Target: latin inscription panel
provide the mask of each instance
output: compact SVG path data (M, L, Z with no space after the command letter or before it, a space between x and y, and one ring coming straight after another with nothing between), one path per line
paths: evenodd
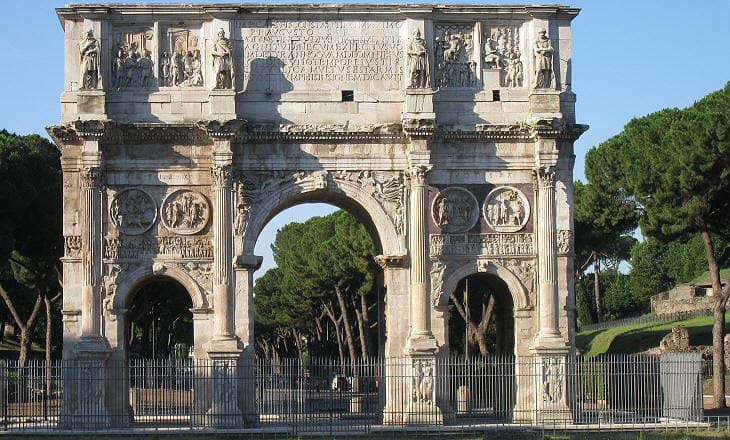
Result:
M400 38L401 22L397 21L271 20L244 20L242 24L245 90L258 92L279 93L295 90L333 90L348 89L399 90L403 88L403 44Z

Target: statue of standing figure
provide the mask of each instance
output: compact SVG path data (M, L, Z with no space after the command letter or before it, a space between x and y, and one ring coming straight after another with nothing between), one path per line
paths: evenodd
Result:
M218 33L218 39L214 42L212 50L213 62L213 69L215 73L215 89L229 89L233 88L234 78L234 71L232 59L233 51L233 47L231 42L225 35L225 31L221 28Z
M550 40L546 34L546 30L542 29L539 33L538 39L535 41L533 49L534 55L534 66L535 71L534 84L534 88L548 88L552 86L553 72L553 58L554 50Z
M94 36L92 30L87 30L86 37L80 44L81 68L81 88L86 89L97 89L99 84L100 47L98 41Z
M429 87L429 71L428 52L425 41L421 36L421 32L417 29L409 44L408 50L410 81L409 88L425 88Z

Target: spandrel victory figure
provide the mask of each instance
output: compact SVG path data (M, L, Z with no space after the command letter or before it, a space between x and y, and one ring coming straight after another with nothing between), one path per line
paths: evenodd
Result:
M81 88L86 89L98 89L99 69L99 64L100 50L98 40L94 38L92 30L87 30L86 37L80 44L81 66Z
M212 51L213 61L213 65L215 76L215 89L229 89L233 88L234 76L234 71L232 59L233 49L232 43L225 35L225 31L221 28L218 33L218 39L214 42Z

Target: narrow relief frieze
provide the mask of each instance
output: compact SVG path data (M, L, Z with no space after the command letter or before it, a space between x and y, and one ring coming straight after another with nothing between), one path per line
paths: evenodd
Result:
M132 236L106 237L104 244L104 258L109 260L126 259L138 259L158 257L163 257L189 259L213 259L213 244L209 238L182 236L165 236L159 237L144 235L142 236Z
M430 234L430 257L451 256L532 256L535 252L535 241L533 233L485 233L481 234Z

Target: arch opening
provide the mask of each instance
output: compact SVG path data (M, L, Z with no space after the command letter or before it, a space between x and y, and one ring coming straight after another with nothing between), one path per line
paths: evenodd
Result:
M269 261L265 258L254 287L254 339L258 356L264 358L313 356L344 359L375 356L383 353L385 338L384 284L383 271L375 262L374 257L382 253L380 230L365 207L343 194L329 191L317 191L294 196L271 208L255 232L259 250L262 242L273 243ZM285 223L277 220L293 217L298 220Z
M512 295L506 282L494 274L488 273L475 273L462 278L457 284L455 289L450 293L448 303L452 306L449 319L449 345L451 353L468 356L509 355L514 354L515 345L514 338L514 305Z
M171 277L161 276L155 276L146 279L140 283L133 290L128 302L128 309L124 345L131 359L152 359L187 358L193 345L193 319L192 315L193 301L186 288L179 282Z

